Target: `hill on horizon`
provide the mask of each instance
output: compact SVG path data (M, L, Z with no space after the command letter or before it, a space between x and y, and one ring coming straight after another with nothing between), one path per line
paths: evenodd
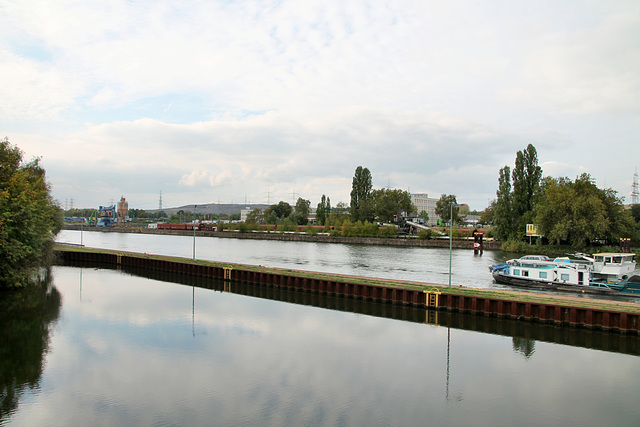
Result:
M169 215L175 214L181 210L187 212L196 212L199 214L224 214L228 215L240 213L242 209L248 208L252 210L257 209L261 209L263 210L271 206L267 204L229 204L207 203L205 204L190 204L177 207L147 210L147 212L154 212L163 211Z

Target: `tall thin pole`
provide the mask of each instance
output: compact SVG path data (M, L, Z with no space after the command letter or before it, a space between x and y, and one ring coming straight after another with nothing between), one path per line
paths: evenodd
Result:
M449 288L451 288L452 267L452 237L453 217L453 210L454 204L451 204L450 207L450 247L449 278ZM459 205L454 205L457 206Z
M196 213L197 205L194 205L194 212L193 231L193 260L197 259L196 258Z

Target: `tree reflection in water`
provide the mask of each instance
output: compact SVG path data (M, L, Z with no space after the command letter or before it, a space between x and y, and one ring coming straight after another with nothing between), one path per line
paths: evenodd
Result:
M513 348L514 352L522 354L526 359L530 359L535 352L535 341L530 339L517 337L512 337Z
M38 389L43 370L44 357L49 347L49 336L50 329L59 316L61 304L61 296L57 289L52 285L50 269L43 271L32 286L18 290L0 290L0 424L8 419L16 410L21 397L27 389Z

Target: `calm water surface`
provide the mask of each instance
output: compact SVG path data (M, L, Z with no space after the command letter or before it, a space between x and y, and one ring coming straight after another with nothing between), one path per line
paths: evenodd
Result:
M449 275L449 250L437 248L417 248L319 243L196 237L196 255L198 259L326 272L418 281L448 285ZM78 244L82 241L85 246L92 247L177 256L191 258L193 254L193 236L152 235L102 232L84 232L65 230L58 235L57 241ZM452 252L452 285L486 287L494 286L488 267L504 260L502 251L487 251L481 256L474 256L472 250L454 250Z
M310 294L288 293L276 289L266 299L229 292L236 284L203 282L204 288L163 281L115 270L59 266L52 269L52 292L58 295L44 303L51 315L42 321L41 329L27 343L20 336L27 328L13 318L0 317L3 342L11 344L11 353L3 349L2 399L10 389L18 397L14 406L3 405L0 426L156 425L277 426L371 426L466 425L471 426L636 425L640 417L640 362L637 338L544 326L560 342L577 342L612 343L611 352L534 340L538 331L521 322L500 322L496 330L512 330L513 334L475 332L472 327L447 327L419 322L429 319L428 311L397 309L414 321L372 316L367 312L387 312L392 306L346 300L339 301L359 307L356 313L317 306L333 307L332 299L312 301ZM450 325L477 325L484 317L449 318ZM23 360L27 348L42 346L42 357ZM24 380L22 369L39 373L35 381ZM305 306L276 300L300 300Z

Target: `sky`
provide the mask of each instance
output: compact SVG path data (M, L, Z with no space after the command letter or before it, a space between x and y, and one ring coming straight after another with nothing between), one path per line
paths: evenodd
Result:
M483 210L496 195L499 168L514 165L516 153L534 144L544 176L572 178L588 172L600 188L613 188L628 204L640 155L640 3L636 1L565 0L539 1L412 0L146 1L0 0L0 134L23 151L26 159L40 157L54 196L64 208L108 205L124 196L132 209L158 209L161 193L163 208L196 203L294 203L299 196L310 201L314 208L325 194L333 204L349 201L354 170L360 165L371 170L374 188L396 188L437 198L450 193L473 210Z

